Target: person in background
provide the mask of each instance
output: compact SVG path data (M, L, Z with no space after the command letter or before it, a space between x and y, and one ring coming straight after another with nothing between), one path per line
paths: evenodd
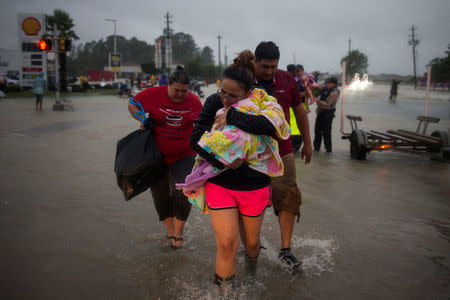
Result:
M80 86L83 86L84 81L86 80L86 75L85 77L82 73L79 78L80 84Z
M302 139L301 134L298 128L295 116L292 108L290 108L290 117L291 137L292 145L294 152L295 152L299 151L302 144ZM297 66L293 64L289 64L287 67L287 72L288 72L293 75L294 79L296 79L299 89L299 91L301 86L297 80L296 77L298 71L298 67ZM301 95L302 103L302 104L305 108L305 110L307 109L305 105L305 99L303 95Z
M190 146L190 137L193 131L194 123L197 119L201 110L202 106L198 97L189 91L189 74L179 65L176 71L170 75L168 85L148 88L131 98L128 108L133 117L140 121L139 114L144 112L149 114L152 124L153 136L167 166L168 174L151 188L151 192L159 219L167 227L167 239L172 247L177 248L183 245L183 232L185 223L190 213L191 205L182 191L176 189L175 184L184 182L186 177L191 171L194 164L195 153ZM141 129L146 128L141 122Z
M391 84L390 95L389 100L395 102L397 97L398 88L398 84L402 81L397 80L395 76L394 78L393 76Z
M305 160L305 164L309 163L311 159L312 151L309 129L309 124L307 115L302 105L301 99L297 84L292 75L285 71L278 69L278 65L280 54L278 47L274 42L262 42L256 47L255 54L255 87L262 87L271 95L275 97L282 108L285 115L285 120L290 121L290 116L289 109L292 107L303 141L303 146L301 150L301 158ZM281 236L281 248L278 255L279 259L292 271L296 271L300 269L301 263L291 251L291 241L296 215L298 221L300 216L301 194L297 186L296 177L295 159L291 142L291 138L287 140L278 140L279 148L279 153L282 158L284 167L284 172L283 176L273 178L271 182L273 207L279 223Z
M35 93L36 97L36 101L35 102L37 112L38 110L42 111L43 98L44 92L46 88L46 80L42 77L44 77L44 75L41 71L38 75L38 77L34 80L32 90L34 95Z
M159 86L167 85L168 84L167 81L165 73L164 75L162 75L159 81Z
M137 79L137 88L140 90L142 88L141 83L142 80L140 76L138 76Z
M120 84L119 95L121 98L123 94L124 95L127 97L131 97L132 95L131 90L131 86L128 79L126 79L125 82L123 82Z
M332 122L335 115L336 103L339 97L340 92L337 88L338 80L334 77L330 77L326 82L326 86L321 92L320 100L317 100L317 107L316 111L317 115L316 119L314 133L315 131L314 140L314 151L320 151L321 143L323 137L326 152L332 152L332 141L331 136L332 126Z
M304 100L305 108L308 113L311 111L309 107L313 103L318 100L317 99L314 94L313 91L319 87L319 86L315 80L314 76L304 71L304 69L302 65L297 65L297 72L296 81L298 82L299 86L300 92L304 92L302 96Z

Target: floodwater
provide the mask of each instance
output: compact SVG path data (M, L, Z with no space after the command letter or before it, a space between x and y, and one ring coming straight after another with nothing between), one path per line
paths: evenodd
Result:
M127 114L127 100L112 96L73 97L74 112L54 112L50 109L55 99L44 98L44 112L34 112L34 99L5 99L0 102L0 279L0 293L4 299L215 299L219 296L213 283L215 252L215 241L209 218L193 208L186 226L185 247L174 251L166 244L164 228L158 221L149 191L126 203L115 182L113 164L116 141L137 127L137 123ZM240 251L237 258L237 285L228 297L236 299L450 299L450 164L432 160L428 156L395 152L370 153L366 161L350 160L348 140L341 140L339 130L339 109L334 124L333 153L314 153L311 164L305 166L297 154L298 183L303 194L302 217L295 225L292 248L295 254L303 259L304 271L300 274L290 274L277 260L280 238L276 219L271 209L267 210L262 229L262 250L258 265L257 276L253 278L246 274L244 256ZM374 86L369 91L345 94L345 113L362 115L362 128L379 129L416 129L416 116L423 113L425 92L401 86L396 104L387 102L389 86ZM429 126L429 132L436 129L448 131L450 127L448 93L433 92L429 115L441 117L441 122ZM316 116L312 112L309 116L312 128ZM344 131L349 131L350 125L346 122Z

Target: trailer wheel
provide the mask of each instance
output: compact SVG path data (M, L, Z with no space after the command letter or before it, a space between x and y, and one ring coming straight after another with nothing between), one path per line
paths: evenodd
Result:
M362 160L366 160L367 150L367 136L364 131L357 129L352 132L350 138L350 153L352 158L355 159Z
M432 132L431 136L439 138L442 142L442 145L430 145L427 147L427 151L430 152L440 152L442 147L443 149L449 145L448 141L448 137L447 132L440 130L435 130L437 131Z

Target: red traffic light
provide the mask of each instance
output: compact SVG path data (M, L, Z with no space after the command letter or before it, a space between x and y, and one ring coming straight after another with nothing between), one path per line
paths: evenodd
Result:
M50 39L43 39L45 40L40 40L39 43L39 47L42 51L46 51L48 52L52 50L52 40Z
M46 44L45 40L40 40L39 42L39 46L41 50L46 50L47 48L47 42Z

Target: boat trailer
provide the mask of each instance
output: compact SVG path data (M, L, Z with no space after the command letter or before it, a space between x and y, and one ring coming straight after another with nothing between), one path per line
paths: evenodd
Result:
M350 122L352 131L351 133L343 133L342 138L350 140L350 154L353 159L366 160L367 154L373 151L403 151L415 153L428 153L434 159L450 161L450 153L449 138L447 132L440 130L433 131L430 136L426 133L429 122L437 123L441 120L439 118L424 116L417 116L419 123L416 131L404 130L400 129L396 130L388 130L384 132L373 130L363 130L358 128L357 123L362 121L361 116L351 115L346 115Z

